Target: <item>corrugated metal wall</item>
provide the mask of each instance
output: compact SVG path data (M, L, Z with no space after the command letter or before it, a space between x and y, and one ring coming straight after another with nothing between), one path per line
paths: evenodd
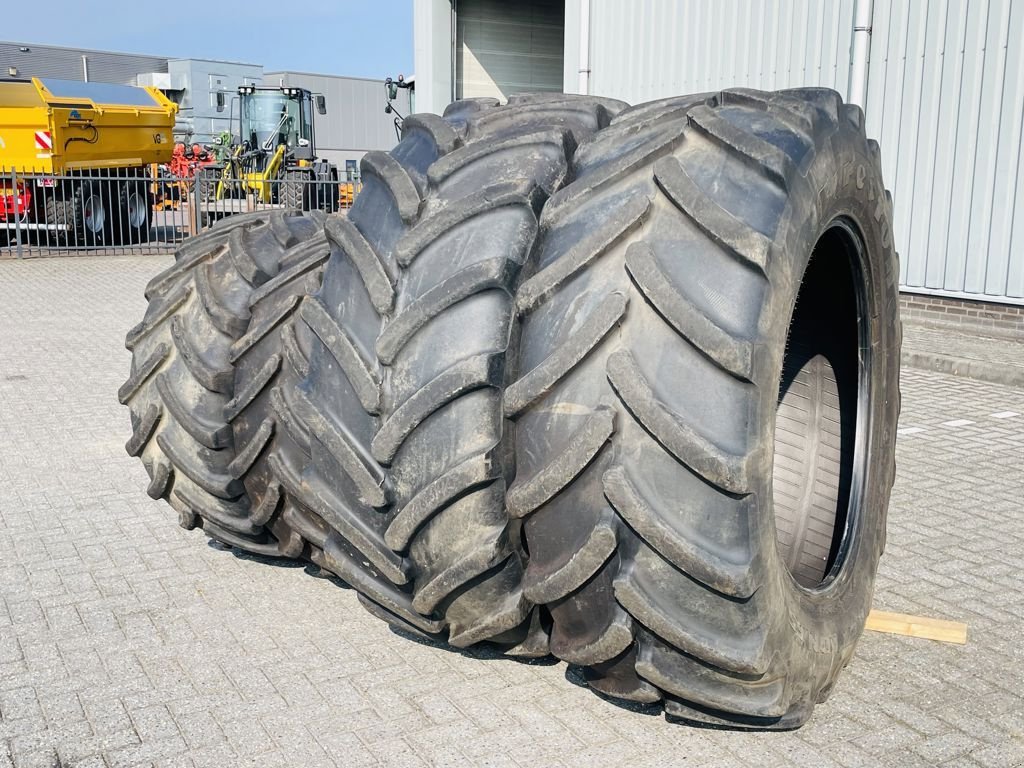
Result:
M867 131L881 143L886 184L893 190L895 238L901 259L901 283L911 290L1024 303L1024 158L1021 147L1024 106L1024 4L1018 0L937 0L926 4L899 0L875 0L867 106Z
M327 112L325 116L315 115L317 149L321 155L342 166L345 160L358 159L368 150L390 150L397 142L393 121L395 116L384 114L385 96L383 81L293 72L265 72L263 78L264 85L293 85L326 95ZM396 104L403 115L408 114L408 91L400 90Z
M901 285L911 291L1024 304L1024 154L1021 149L1024 114L1024 0L874 0L868 89L865 106L868 134L881 143L886 184L893 192L895 238L901 257ZM591 93L637 102L681 93L711 91L734 85L771 89L821 84L847 95L855 0L677 0L591 0ZM575 56L575 12L567 26L566 54ZM566 64L565 89L574 90L576 65Z
M0 77L7 77L10 66L16 68L16 78L47 77L74 80L84 80L82 56L87 58L90 81L135 85L138 73L168 71L168 60L163 57L119 53L25 43L0 42Z
M673 95L716 90L729 86L747 86L771 89L820 84L847 93L854 1L850 0L668 0L591 0L591 92L635 103Z

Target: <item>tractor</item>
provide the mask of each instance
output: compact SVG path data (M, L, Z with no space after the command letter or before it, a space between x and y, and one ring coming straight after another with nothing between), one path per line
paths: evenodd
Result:
M237 97L232 99L232 126L235 100L239 105L238 131L224 155L224 163L202 169L200 180L208 202L253 196L260 205L276 205L303 210L337 211L339 204L338 168L326 160L317 158L313 108L321 115L326 114L325 97L302 88L287 86L276 87L245 85L239 88ZM224 111L225 95L221 91L217 96L217 110Z

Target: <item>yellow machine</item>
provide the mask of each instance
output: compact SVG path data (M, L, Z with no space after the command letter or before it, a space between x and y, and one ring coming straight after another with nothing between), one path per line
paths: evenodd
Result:
M61 241L94 244L147 240L152 215L147 165L170 162L174 147L172 132L177 106L156 89L110 84L34 78L30 81L0 82L0 227L17 218L25 226L48 230Z
M332 212L338 210L340 193L337 168L324 159L318 159L316 153L314 110L321 115L327 114L324 96L302 88L286 86L277 87L248 85L238 88L238 139L222 167L204 168L204 183L215 202L226 198L252 196L260 204L277 204L305 210L316 209ZM218 110L224 109L224 94L218 94Z

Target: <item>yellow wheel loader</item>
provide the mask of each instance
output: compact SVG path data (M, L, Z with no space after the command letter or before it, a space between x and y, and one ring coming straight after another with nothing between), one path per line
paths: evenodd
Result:
M246 85L238 89L239 120L236 141L226 154L225 163L202 169L200 196L213 203L210 210L217 210L216 202L228 199L252 197L260 206L275 205L302 210L320 210L331 213L338 210L340 192L337 167L325 160L316 158L314 108L321 115L327 114L324 96L302 88L288 86L272 87ZM224 93L217 93L218 112L224 109ZM235 99L232 99L232 123Z

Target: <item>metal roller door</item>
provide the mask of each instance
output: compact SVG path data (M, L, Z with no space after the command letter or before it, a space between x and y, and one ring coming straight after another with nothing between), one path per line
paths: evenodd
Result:
M563 91L564 2L560 0L532 0L512 3L501 0L459 0L455 5L456 31L456 98L491 96L503 99L514 93L529 91Z

